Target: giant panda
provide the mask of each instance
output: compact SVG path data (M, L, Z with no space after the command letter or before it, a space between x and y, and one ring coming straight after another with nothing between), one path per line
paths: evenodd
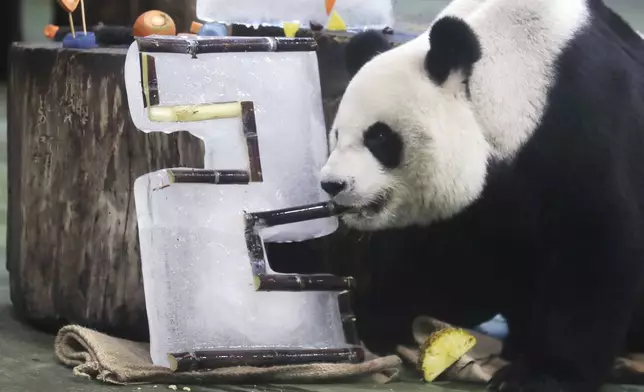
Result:
M488 385L492 390L510 392L595 392L601 387L616 356L626 350L643 350L642 337L634 333L643 322L640 314L644 271L644 47L640 36L600 0L454 0L431 24L426 33L391 50L383 36L375 32L360 33L347 46L347 67L352 77L342 98L329 135L330 156L320 172L321 186L337 204L351 208L341 219L348 226L371 237L368 259L371 276L369 287L361 289L355 302L360 337L376 353L393 352L397 344L413 343L409 328L415 316L426 314L464 326L475 326L500 313L506 318L510 330L501 355L511 363L496 373Z

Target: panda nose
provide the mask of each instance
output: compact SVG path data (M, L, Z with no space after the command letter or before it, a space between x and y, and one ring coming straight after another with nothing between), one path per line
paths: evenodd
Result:
M321 184L322 189L331 196L335 196L345 189L347 184L343 181L322 181Z

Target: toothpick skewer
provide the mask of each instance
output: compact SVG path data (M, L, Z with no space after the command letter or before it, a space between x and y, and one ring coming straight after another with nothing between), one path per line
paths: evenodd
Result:
M68 13L69 17L70 28L73 38L76 38L75 34L74 23L72 14L78 5L78 0L58 0L59 5ZM83 10L83 26L85 30L85 16Z
M81 8L82 21L83 29L85 36L87 35L86 20L84 2L84 0L80 0Z
M71 29L72 37L75 38L75 33L73 17L72 12L70 12L68 13L69 17L70 29Z

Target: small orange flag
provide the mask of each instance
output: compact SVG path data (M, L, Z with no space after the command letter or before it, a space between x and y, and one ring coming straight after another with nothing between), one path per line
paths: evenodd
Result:
M327 15L330 15L333 8L335 4L336 0L325 0L326 11Z
M80 1L81 0L58 0L59 5L67 12L69 13L74 12L78 5Z

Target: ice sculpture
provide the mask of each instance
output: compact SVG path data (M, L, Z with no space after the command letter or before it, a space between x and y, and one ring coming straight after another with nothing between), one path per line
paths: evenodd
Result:
M262 24L280 25L284 21L297 21L306 26L310 21L325 25L330 13L334 11L341 16L349 29L381 29L385 27L393 27L394 22L392 0L386 0L282 0L197 0L196 11L199 19L209 22L230 22L255 25Z
M125 67L126 88L132 119L137 128L145 132L173 132L185 130L203 139L206 153L204 169L169 168L139 177L134 185L146 303L149 321L152 359L154 364L179 369L203 366L212 367L241 363L287 363L311 360L356 361L362 358L351 331L353 319L346 309L339 310L340 293L351 288L353 280L327 275L304 276L274 273L266 262L263 241L300 241L327 235L338 229L332 205L319 186L318 172L328 154L314 41L308 38L186 37L152 36L138 39L128 50Z

